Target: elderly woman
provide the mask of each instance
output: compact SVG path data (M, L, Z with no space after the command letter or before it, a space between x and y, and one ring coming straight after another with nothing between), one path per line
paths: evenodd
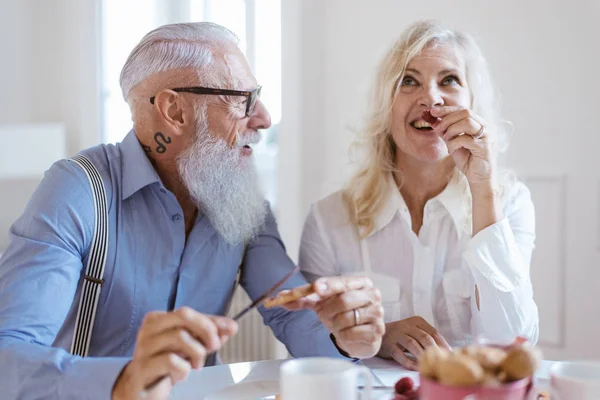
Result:
M382 294L387 330L378 355L394 359L407 368L416 369L415 358L428 346L448 347L466 344L479 337L497 341L509 341L520 335L537 342L539 318L530 280L530 263L535 237L534 208L527 187L498 165L498 155L506 149L507 131L498 113L497 104L485 59L472 38L436 22L422 20L409 27L386 54L378 70L371 107L358 142L365 155L365 162L346 187L313 205L305 223L300 253L300 264L309 280L331 275L368 275ZM366 310L358 309L354 314L356 325L369 318Z

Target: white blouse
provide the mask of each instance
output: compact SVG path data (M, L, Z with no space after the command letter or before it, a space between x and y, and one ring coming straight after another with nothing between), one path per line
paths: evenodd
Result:
M451 346L461 346L471 342L477 337L504 342L521 335L537 343L539 318L530 280L530 262L535 239L535 223L534 210L529 191L523 183L517 182L512 188L504 203L504 219L482 230L472 237L470 220L464 207L465 180L453 178L442 193L427 202L424 209L423 224L417 236L412 230L411 219L407 206L390 173L388 181L388 194L384 205L375 218L375 230L361 241L356 226L350 222L348 209L341 192L337 192L313 205L305 223L301 244L299 263L305 276L311 281L321 276L344 275L367 275L381 292L386 322L401 320L413 316L420 316L441 332Z

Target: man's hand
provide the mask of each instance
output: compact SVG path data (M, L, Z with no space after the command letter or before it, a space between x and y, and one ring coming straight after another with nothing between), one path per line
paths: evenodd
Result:
M385 328L383 320L383 308L381 304L381 296L378 290L374 288L370 279L365 277L346 276L320 278L313 283L316 293L296 301L284 305L283 307L290 310L311 309L315 311L321 321L335 337L338 346L352 357L361 358L366 358L374 356L380 347Z
M203 366L208 355L220 349L223 344L233 335L237 332L238 326L233 320L225 317L205 315L187 307L183 307L175 311L169 312L152 312L147 314L138 333L136 345L132 361L126 366L115 383L112 394L112 400L133 399L138 399L141 393L148 389L145 398L156 400L167 399L171 389L178 382L186 379L191 369L197 369Z
M392 322L386 324L386 332L384 336L382 345L378 355L384 358L392 358L404 367L411 370L417 370L417 362L408 357L403 351L407 351L417 358L421 355L424 350L429 347L438 347L451 350L447 342L441 334L421 317L415 316L399 321Z

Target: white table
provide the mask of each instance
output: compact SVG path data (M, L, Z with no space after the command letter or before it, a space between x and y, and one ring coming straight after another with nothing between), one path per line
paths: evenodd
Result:
M209 367L193 371L185 382L179 383L172 392L171 398L175 400L211 400L215 399L228 400L255 399L278 393L279 383L279 369L282 362L287 360L272 360L268 361L241 363ZM377 358L373 358L361 362L372 370L374 384L393 387L394 383L401 377L410 376L418 383L418 373L404 369L394 362ZM536 383L538 387L544 387L548 385L550 367L554 364L550 361L544 361L536 374ZM376 390L374 400L392 399L393 389L388 390Z

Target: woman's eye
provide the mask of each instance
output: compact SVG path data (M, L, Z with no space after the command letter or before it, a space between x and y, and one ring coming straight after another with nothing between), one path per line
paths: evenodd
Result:
M415 79L409 76L405 77L404 77L402 81L402 86L411 86L416 84L417 83Z
M449 76L445 78L444 78L442 82L443 85L447 85L460 84L460 80L455 76Z

